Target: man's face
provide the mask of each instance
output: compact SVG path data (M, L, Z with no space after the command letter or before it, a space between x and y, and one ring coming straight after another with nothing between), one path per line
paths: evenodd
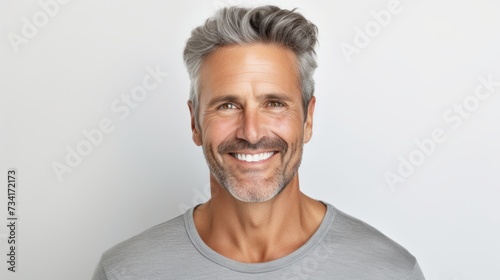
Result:
M247 202L261 202L274 198L296 176L300 164L304 142L308 142L312 134L312 118L315 101L314 96L309 104L307 118L304 115L296 57L291 50L271 44L224 46L208 57L201 68L199 106L199 115L194 116L194 111L190 104L193 141L202 147L213 178L239 200ZM195 117L199 119L199 126L195 125Z

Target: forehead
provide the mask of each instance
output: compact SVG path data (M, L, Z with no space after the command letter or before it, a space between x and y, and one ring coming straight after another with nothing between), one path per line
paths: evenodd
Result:
M290 49L273 44L236 45L221 47L205 59L200 72L200 92L213 94L218 93L234 93L234 91L248 90L255 91L275 91L277 90L287 92L300 90L299 75L297 64L297 57Z

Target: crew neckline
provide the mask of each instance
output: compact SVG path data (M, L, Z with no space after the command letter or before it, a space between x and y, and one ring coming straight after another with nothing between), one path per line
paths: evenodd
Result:
M334 207L330 204L319 201L327 207L326 212L320 225L311 237L303 245L293 252L283 257L271 261L259 263L247 263L239 262L224 256L215 251L203 242L195 227L193 215L195 207L189 209L184 215L184 221L187 233L192 243L199 252L205 257L211 261L232 270L245 273L261 273L268 272L280 269L290 265L296 262L307 255L310 250L314 249L319 242L324 238L332 225L336 212Z

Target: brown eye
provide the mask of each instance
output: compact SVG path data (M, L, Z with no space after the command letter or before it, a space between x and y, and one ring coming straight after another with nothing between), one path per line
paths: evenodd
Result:
M284 107L285 105L283 103L276 101L271 101L268 103L268 107Z
M225 110L236 109L236 106L234 104L230 103L226 103L221 105L217 108L220 110Z

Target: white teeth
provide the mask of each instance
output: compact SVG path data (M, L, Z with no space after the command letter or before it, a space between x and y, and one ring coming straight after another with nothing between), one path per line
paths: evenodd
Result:
M255 155L249 154L232 154L239 160L240 160L248 162L255 162L265 160L271 157L274 153L275 152L265 152L267 153L253 154Z

